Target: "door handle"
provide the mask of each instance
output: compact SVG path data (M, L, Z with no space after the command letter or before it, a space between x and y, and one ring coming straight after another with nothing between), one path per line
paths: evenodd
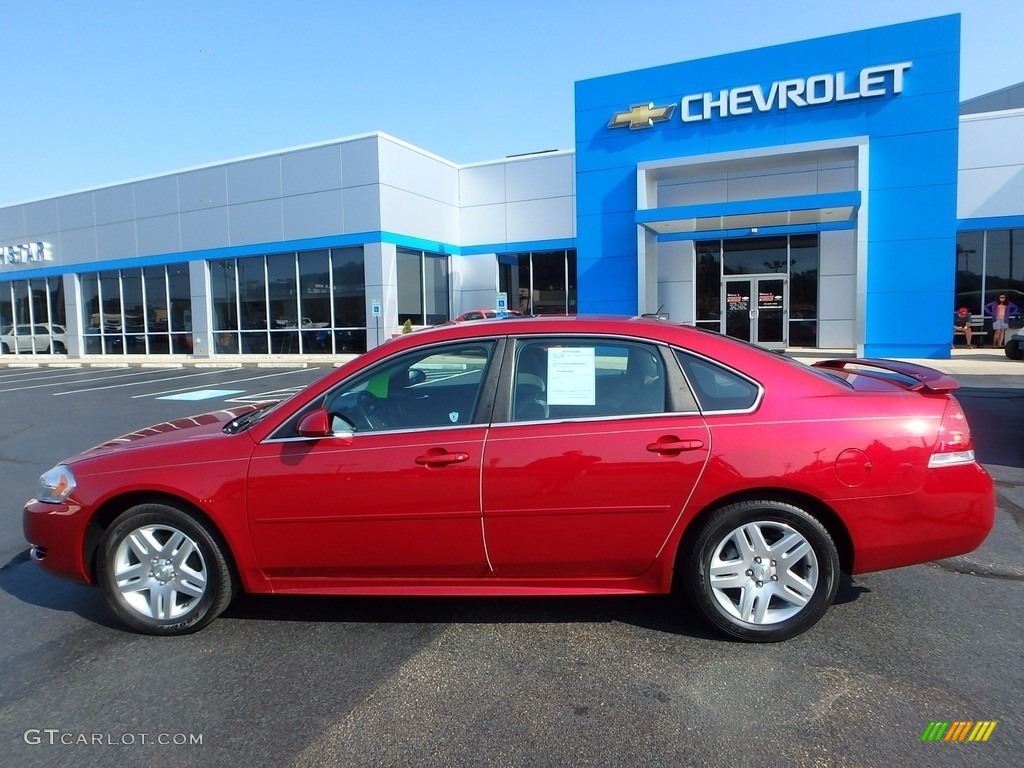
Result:
M463 462L469 459L469 454L462 452L449 452L445 449L441 448L433 448L415 459L415 464L430 467L440 467Z
M681 440L677 438L668 436L661 438L657 441L647 446L647 451L664 455L676 455L682 452L702 449L704 446L704 441L696 439Z

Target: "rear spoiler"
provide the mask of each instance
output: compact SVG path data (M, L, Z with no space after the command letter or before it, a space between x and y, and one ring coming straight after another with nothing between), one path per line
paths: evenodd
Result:
M904 384L908 390L939 394L949 392L958 388L959 384L953 377L929 367L898 360L863 358L825 360L812 363L814 367L847 372ZM901 383L891 375L885 374L895 374L908 380Z

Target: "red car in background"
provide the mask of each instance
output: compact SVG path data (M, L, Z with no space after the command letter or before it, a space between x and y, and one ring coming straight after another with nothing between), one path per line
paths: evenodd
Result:
M452 321L456 323L486 319L498 319L499 315L497 311L492 309L487 309L483 310L470 310L461 314ZM518 310L509 309L505 314L510 317L522 317L522 312Z
M57 575L101 587L114 613L135 630L164 636L196 631L222 613L236 592L337 595L576 595L665 593L679 587L710 623L730 636L756 642L787 639L813 626L834 599L840 577L958 555L978 547L994 524L993 480L975 460L971 433L948 376L926 367L883 360L828 360L813 368L721 335L651 319L588 319L580 317L451 324L400 338L362 355L284 402L213 413L139 430L81 453L45 473L23 516L34 561Z

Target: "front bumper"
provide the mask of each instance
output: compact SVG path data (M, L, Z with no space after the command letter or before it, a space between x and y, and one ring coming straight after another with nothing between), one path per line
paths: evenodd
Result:
M51 504L32 499L24 506L23 519L24 536L31 546L31 558L45 570L61 578L90 585L94 583L86 558L86 537L88 526L87 516L81 507L72 503Z

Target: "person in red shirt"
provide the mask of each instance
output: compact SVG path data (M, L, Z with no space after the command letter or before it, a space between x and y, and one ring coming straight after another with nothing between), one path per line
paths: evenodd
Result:
M967 307L960 307L954 315L954 340L957 331L963 331L968 348L971 346L972 334L971 324L974 318Z

